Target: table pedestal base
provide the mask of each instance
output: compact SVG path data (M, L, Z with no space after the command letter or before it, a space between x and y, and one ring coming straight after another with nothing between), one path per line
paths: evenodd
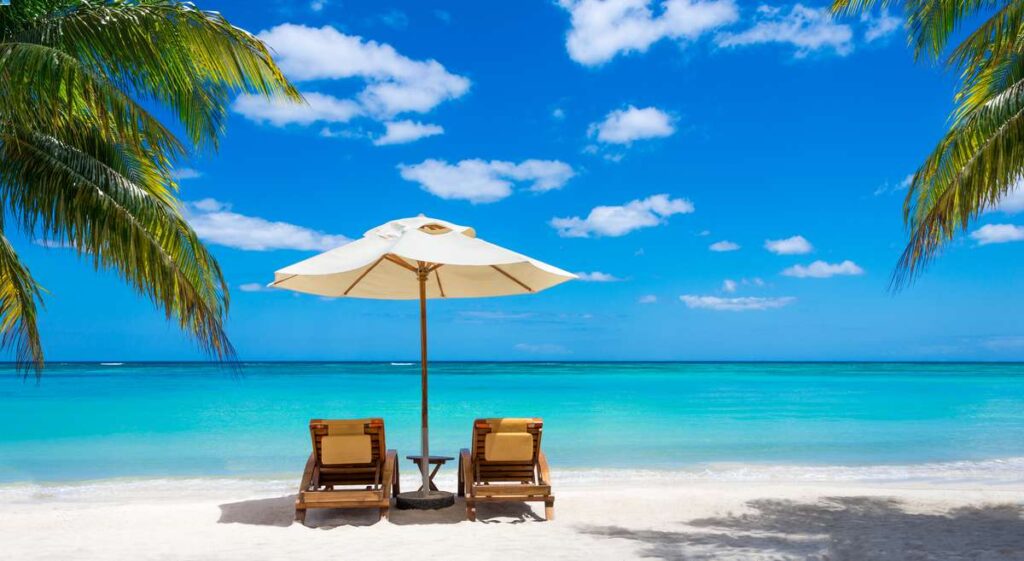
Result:
M396 494L396 507L403 510L407 509L430 510L444 508L454 505L454 496L451 492L437 491L430 491L426 493L418 491Z

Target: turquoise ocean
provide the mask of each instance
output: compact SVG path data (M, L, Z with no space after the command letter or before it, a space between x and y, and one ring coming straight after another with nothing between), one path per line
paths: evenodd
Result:
M497 416L540 416L545 420L544 446L554 469L667 469L702 472L800 465L801 469L894 470L904 473L953 471L983 477L985 469L1018 470L1024 466L1024 364L870 363L479 363L432 363L430 381L432 453L452 456L468 444L473 418ZM389 445L403 455L417 452L419 433L419 363L243 363L236 369L201 363L50 363L41 380L24 379L11 367L0 367L0 482L63 481L122 477L293 476L301 471L310 446L307 426L310 418L384 417Z

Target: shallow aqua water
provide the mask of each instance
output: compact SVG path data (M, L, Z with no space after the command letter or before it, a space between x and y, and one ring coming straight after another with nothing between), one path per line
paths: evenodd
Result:
M668 468L723 462L822 465L908 464L1024 457L1024 364L733 363L699 364L637 363L589 364L557 363L440 363L431 365L431 452L452 455L467 444L473 418L491 416L542 416L545 421L544 446L553 465L561 467L627 467ZM50 365L41 382L24 381L10 368L0 375L0 481L75 479L128 476L231 475L291 474L301 469L309 450L308 419L384 416L389 446L406 455L418 450L419 400L419 364L394 365L385 363L279 364L245 364L240 373L204 364Z

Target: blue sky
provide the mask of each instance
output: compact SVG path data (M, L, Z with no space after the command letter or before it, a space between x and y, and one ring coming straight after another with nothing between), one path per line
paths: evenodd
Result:
M247 98L236 100L219 153L198 155L178 169L188 217L217 254L233 290L228 329L242 359L408 359L418 354L414 303L324 299L261 289L276 269L348 240L385 221L421 213L475 227L481 237L589 277L534 296L430 302L433 359L549 360L1024 359L1020 256L1021 197L984 216L912 287L894 296L886 287L904 240L900 212L905 180L946 128L955 77L911 59L897 13L830 22L821 4L753 3L724 0L508 2L200 2L269 41L281 65L311 102L302 108ZM19 248L48 293L41 321L49 360L168 360L204 358L149 303L67 251L20 240Z

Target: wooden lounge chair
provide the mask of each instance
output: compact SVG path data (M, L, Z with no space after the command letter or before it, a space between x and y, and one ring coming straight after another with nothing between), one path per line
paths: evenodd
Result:
M472 448L462 450L460 455L458 477L458 494L465 497L467 517L471 521L476 519L476 504L482 502L545 502L545 519L552 520L554 516L554 497L551 493L550 476L547 460L541 448L542 420L538 418L505 418L501 419L478 419L474 422Z
M395 450L386 450L384 422L381 418L348 420L311 420L309 424L313 450L304 471L295 505L297 521L304 522L307 508L378 508L381 517L387 518L392 495L399 493L399 476Z

